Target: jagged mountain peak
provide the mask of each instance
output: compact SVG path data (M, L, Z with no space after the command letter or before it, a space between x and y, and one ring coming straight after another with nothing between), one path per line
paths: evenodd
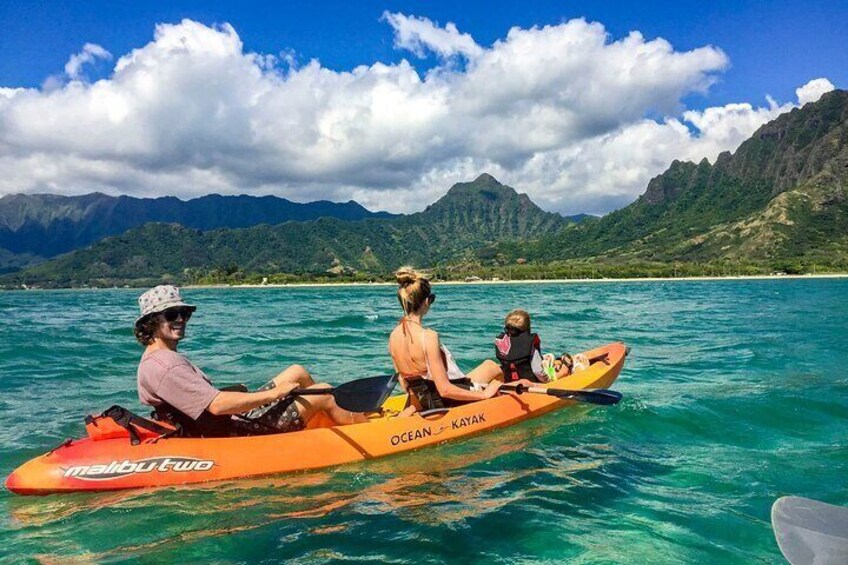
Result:
M699 185L720 185L723 178L732 177L753 181L746 199L759 194L759 198L752 198L754 207L758 207L777 195L818 174L824 163L835 156L842 144L837 138L828 143L821 143L826 137L845 130L848 123L848 91L837 90L824 94L820 100L792 110L763 125L733 153L723 151L712 165L706 158L697 163L674 160L664 173L651 179L645 192L638 201L647 205L670 205L683 196L694 197ZM701 196L723 196L711 191L709 195L702 192Z
M482 203L501 204L508 202L520 202L525 205L529 204L534 208L539 208L524 194L520 194L513 188L501 183L494 177L487 173L483 173L471 182L463 182L454 184L445 195L428 208L435 209L456 205L464 206L470 202L477 201Z
M661 260L709 260L714 258L753 260L806 257L826 265L848 255L848 91L833 91L812 102L783 114L761 127L733 153L725 152L719 155L714 164L674 161L665 172L651 180L646 191L636 202L601 219L566 233L549 246L551 257L600 256L622 256Z
M501 183L494 177L487 173L483 173L471 182L461 182L453 185L448 192L471 192L489 189L502 190L507 189L508 191L515 192L513 189Z

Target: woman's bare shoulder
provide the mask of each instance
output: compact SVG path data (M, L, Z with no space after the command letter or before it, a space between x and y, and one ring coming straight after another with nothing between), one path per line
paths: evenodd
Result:
M427 344L439 344L439 334L435 330L427 328L422 328L422 340Z

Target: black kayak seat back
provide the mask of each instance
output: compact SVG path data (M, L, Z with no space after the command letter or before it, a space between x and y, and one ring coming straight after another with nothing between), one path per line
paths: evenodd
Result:
M440 394L434 382L419 376L412 376L408 377L404 377L407 392L415 397L423 411L446 408L446 404Z
M435 382L420 376L402 377L406 383L407 390L411 397L413 394L418 401L422 412L448 409L463 405L469 402L442 397L439 392ZM469 378L465 378L452 381L453 385L463 388L470 388L472 384ZM407 406L411 403L407 399Z

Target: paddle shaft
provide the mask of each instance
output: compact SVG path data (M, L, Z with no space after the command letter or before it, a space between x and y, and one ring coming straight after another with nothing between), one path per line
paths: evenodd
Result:
M333 394L337 391L337 387L325 387L327 388L305 389L295 389L290 391L289 395L295 396L316 395Z
M603 405L613 405L618 403L622 399L622 395L615 391L605 389L587 390L569 390L541 387L543 386L527 386L523 384L509 384L507 383L500 386L500 391L504 393L514 392L519 395L525 393L538 394L542 394L555 397L562 399L567 399L594 404Z
M562 399L568 399L595 404L604 405L613 405L618 403L623 396L618 392L605 389L589 390L569 390L549 388L544 387L528 386L521 384L514 385L510 384L505 384L501 386L501 390L509 391L513 391L519 394L525 393L542 394L555 397Z

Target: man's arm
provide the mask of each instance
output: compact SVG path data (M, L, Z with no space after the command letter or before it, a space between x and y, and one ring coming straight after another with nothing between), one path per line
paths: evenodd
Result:
M271 389L249 393L219 390L212 385L201 371L197 369L186 360L182 361L168 367L157 389L157 395L164 401L193 419L199 418L205 410L215 415L226 415L237 414L275 401L287 395L296 385L285 384Z
M273 402L286 396L293 390L298 387L298 383L286 383L267 390L255 392L237 392L223 391L219 392L208 406L207 411L214 415L230 415L243 413L253 409Z

